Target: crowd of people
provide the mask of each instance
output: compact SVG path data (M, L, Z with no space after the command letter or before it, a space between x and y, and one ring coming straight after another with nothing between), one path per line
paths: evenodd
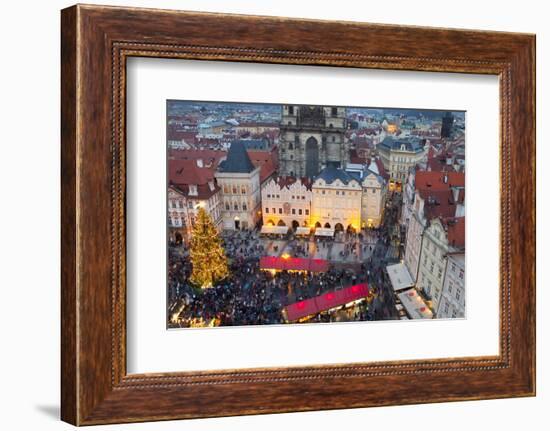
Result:
M347 308L343 307L328 313L322 313L312 317L312 321L319 322L358 320L375 320L396 318L393 312L395 298L391 290L385 268L387 264L386 253L391 240L390 229L396 221L397 213L391 204L387 209L384 222L380 228L358 233L342 232L344 243L343 255L357 254L362 250L362 256L370 256L355 265L332 265L327 272L320 273L280 271L275 273L259 270L259 257L266 253L257 231L225 232L222 237L225 250L230 259L230 276L211 287L199 289L189 283L192 267L189 257L189 251L184 244L169 247L168 289L169 295L169 326L174 327L220 326L276 324L285 322L282 311L286 305L323 294L328 291L367 281L375 299L369 305L366 301L356 306ZM309 257L312 245L308 240L297 238L288 238L286 249L294 257ZM319 239L313 242L315 250L331 247L333 240Z

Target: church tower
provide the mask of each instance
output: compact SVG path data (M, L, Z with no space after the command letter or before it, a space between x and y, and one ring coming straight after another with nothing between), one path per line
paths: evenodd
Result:
M301 105L282 105L282 117L280 127L279 150L279 174L284 176L306 177L313 178L323 169L328 166L344 169L349 162L349 143L344 135L347 128L346 108L342 107Z

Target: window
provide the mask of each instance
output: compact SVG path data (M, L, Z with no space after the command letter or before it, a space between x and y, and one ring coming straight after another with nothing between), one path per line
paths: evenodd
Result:
M276 213L276 209L274 208L272 208L272 213L275 214Z
M299 215L302 215L302 209L299 209L298 212Z
M247 210L247 206L246 203L243 203L242 206L242 210L245 211Z
M267 198L270 199L271 198L271 194L267 194Z
M265 209L265 213L269 213L269 209L267 206Z
M188 201L188 209L193 209L193 203L192 201Z
M296 214L296 210L293 208L292 210L292 214L295 215Z
M337 107L332 107L331 110L331 114L332 116L336 116L337 114Z
M375 189L372 189L372 192L373 194L377 192L376 191Z
M234 206L234 210L237 211L238 211L239 208L237 203L235 203Z
M442 277L442 268L440 267L438 267L438 279L441 279Z
M293 145L294 144L290 143L289 142L288 147L289 150L293 150Z
M246 186L242 186L241 189L241 194L244 194L242 195L246 194L247 190L246 191Z
M230 210L230 206L229 203L227 203L225 204L225 208L228 212Z
M447 314L449 310L449 303L445 303L444 309L444 313Z
M449 281L448 287L448 291L451 292L452 292L452 291L454 284L452 281Z
M343 197L345 195L345 191L343 191L341 193Z
M288 110L289 115L293 115L294 113L294 106L290 106L289 105Z
M305 200L305 196L302 196L302 200Z
M460 270L459 277L462 281L464 277L464 271L462 270Z
M309 209L305 209L305 215L309 215Z
M279 214L282 214L282 208L279 208L278 210Z
M234 185L232 188L232 192L233 194L237 194L237 187Z
M335 142L335 136L332 137L332 142Z
M452 263L451 267L451 271L454 272L456 271L456 267L455 263Z
M340 193L337 189L336 194L337 195L341 194Z
M457 316L457 310L455 309L453 309L452 314L452 318L456 318Z
M461 295L461 294L460 290L457 289L455 296L456 300L458 300L459 302Z

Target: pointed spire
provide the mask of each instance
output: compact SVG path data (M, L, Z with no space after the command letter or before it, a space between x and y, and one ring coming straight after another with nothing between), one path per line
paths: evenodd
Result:
M252 172L255 168L247 152L243 143L239 141L234 141L231 145L228 154L227 159L223 162L223 166L220 166L222 172L239 173L248 173Z

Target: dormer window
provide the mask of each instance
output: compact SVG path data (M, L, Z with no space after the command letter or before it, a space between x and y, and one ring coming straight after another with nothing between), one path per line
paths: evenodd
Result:
M189 195L192 196L197 196L198 194L198 192L197 185L189 185Z

